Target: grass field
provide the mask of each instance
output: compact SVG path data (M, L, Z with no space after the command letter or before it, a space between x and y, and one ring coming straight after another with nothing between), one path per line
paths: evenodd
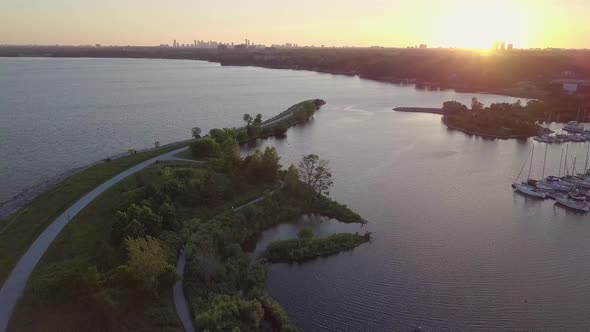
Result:
M0 284L3 284L11 270L31 244L39 235L57 216L78 199L105 181L126 169L146 160L181 147L181 145L174 145L137 154L108 162L100 163L67 178L62 182L38 197L28 206L6 221L2 222L0 226L8 224L0 233Z

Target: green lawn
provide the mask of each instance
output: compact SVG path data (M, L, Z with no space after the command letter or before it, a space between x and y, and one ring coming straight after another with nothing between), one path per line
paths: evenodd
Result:
M146 160L153 158L159 155L179 148L182 145L175 145L141 153L109 162L100 163L85 170L69 177L52 189L39 196L27 207L8 220L0 223L0 228L11 222L0 234L0 284L2 284L12 269L31 244L46 227L61 213L75 201L105 181L126 169Z

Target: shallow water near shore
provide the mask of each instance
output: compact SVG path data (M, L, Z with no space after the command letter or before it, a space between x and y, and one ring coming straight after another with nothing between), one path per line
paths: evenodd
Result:
M455 93L451 91L424 91L350 77L297 71L223 66L195 61L112 59L0 59L0 151L4 158L0 170L3 180L1 197L7 197L34 182L132 147L139 148L187 138L191 127L238 126L244 113L262 113L266 119L305 99L322 98L328 102L309 123L289 129L286 139L262 141L257 147L275 146L282 157L281 164L298 163L304 154L315 153L329 160L335 182L330 196L361 214L368 222L361 230L373 232L373 241L348 252L299 264L271 264L267 284L268 292L284 306L296 325L303 331L405 331L421 326L430 331L485 330L585 330L590 328L590 216L577 214L545 201L532 200L514 193L510 186L536 144L531 178L541 177L545 145L528 140L487 140L446 129L438 115L394 112L390 109L400 106L436 107L446 100L457 100L467 104L474 95L485 103L517 100L509 97ZM549 145L545 175L558 173L560 152L566 145ZM586 143L569 144L569 171L576 155L576 170L584 169ZM291 234L297 231L282 225L274 234ZM525 178L530 171L526 166L522 174Z

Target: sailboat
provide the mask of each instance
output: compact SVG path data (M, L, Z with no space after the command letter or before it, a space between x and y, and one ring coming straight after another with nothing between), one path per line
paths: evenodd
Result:
M570 198L566 196L556 196L555 198L556 200L556 204L559 204L566 207L573 209L577 211L585 212L589 212L590 208L586 202Z
M540 190L533 186L529 184L533 158L534 152L534 144L533 146L529 166L528 179L524 182L518 183L518 178L523 169L526 164L526 160L516 180L512 185L517 191L523 194L531 197L544 199L547 195L547 193Z

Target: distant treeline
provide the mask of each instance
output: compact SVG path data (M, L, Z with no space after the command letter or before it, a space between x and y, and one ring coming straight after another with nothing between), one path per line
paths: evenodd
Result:
M451 88L469 91L496 91L500 89L513 88L515 83L525 81L534 83L535 89L551 90L550 79L562 77L563 73L572 73L578 78L590 78L590 52L582 51L516 51L484 55L472 51L435 49L429 50L365 48L316 48L276 49L272 48L251 50L241 49L207 49L152 47L19 47L2 46L0 50L0 56L96 57L196 59L217 62L223 65L248 65L275 68L286 68L352 75L383 81L416 83L417 87Z

